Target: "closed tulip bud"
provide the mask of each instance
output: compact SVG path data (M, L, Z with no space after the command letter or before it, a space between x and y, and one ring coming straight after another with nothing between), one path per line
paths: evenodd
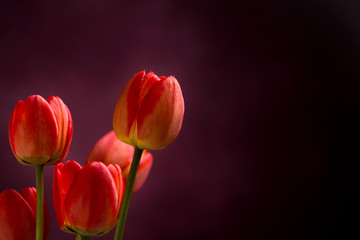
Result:
M73 127L71 114L67 107L59 97L52 96L46 100L37 94L29 97L24 101L19 101L15 107L11 116L9 124L9 137L12 150L19 162L25 165L43 165L56 164L64 159L68 151L72 137Z
M0 194L0 239L13 240L35 240L36 224L36 189L32 187L28 187L21 190L19 194L16 190L9 189L5 190ZM49 214L48 209L46 203L44 205L44 217L43 238L48 240L49 226Z
M87 164L94 161L99 161L105 164L118 164L122 170L122 174L126 183L131 165L132 160L134 153L134 147L131 146L120 141L115 135L114 131L110 131L99 140L95 145L89 155L87 160ZM145 182L149 174L152 165L153 159L152 154L145 150L144 149L140 162L135 181L133 189L133 193L139 190Z
M182 125L184 110L184 102L181 89L179 84L175 77L158 77L152 72L145 74L144 70L135 75L126 85L117 102L114 113L113 122L113 126L116 136L122 141L135 147L142 149L160 149L164 148L174 141L178 134Z
M64 164L60 163L56 165L54 170L53 191L53 201L56 218L58 224L61 229L66 232L79 234L83 236L97 236L102 235L110 231L116 223L121 204L124 187L123 179L120 167L112 164L106 165L100 162L93 162L82 167L74 161L69 161Z

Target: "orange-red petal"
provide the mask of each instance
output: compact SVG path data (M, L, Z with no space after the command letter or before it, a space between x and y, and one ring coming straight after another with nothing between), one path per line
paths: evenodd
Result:
M10 144L16 157L22 164L31 165L43 164L51 158L56 147L58 135L58 130L55 116L48 102L39 95L34 95L29 97L24 101L19 101L14 110L10 119L9 128L9 132Z
M64 202L70 187L78 173L82 170L81 166L76 162L71 160L64 164L60 163L56 165L54 170L53 187L53 201L56 219L59 227L63 230L69 232L66 225L66 217L64 213Z
M152 86L143 100L137 118L137 135L138 147L142 149L161 149L166 147L175 139L179 132L182 124L184 109L184 103L180 85L174 77L166 77L168 78L163 78L158 82Z
M141 71L133 76L131 80L127 84L119 97L117 102L115 108L113 119L113 127L117 137L122 141L131 144L129 136L129 132L137 114L140 103L139 97L141 92L141 87L144 81L145 71Z
M93 148L89 154L86 162L87 164L94 161L98 161L102 162L107 165L108 164L116 164L120 165L121 170L131 164L132 157L135 149L131 146L120 141L115 135L114 131L110 131L97 141Z
M116 184L114 179L108 168L103 163L97 162L92 162L84 167L79 173L70 187L65 200L65 212L68 225L79 234L90 235L100 235L105 233L113 227L114 220L113 220L117 213L119 197Z
M73 128L72 117L68 108L59 97L51 96L47 101L54 113L56 120L58 128L58 135L57 144L52 157L51 161L47 162L47 164L55 164L59 162L63 161L68 151L71 141Z

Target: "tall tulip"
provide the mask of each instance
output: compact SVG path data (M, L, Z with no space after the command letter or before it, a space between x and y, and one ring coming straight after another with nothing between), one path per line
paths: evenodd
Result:
M73 127L71 114L67 107L59 97L52 96L46 100L38 95L32 95L24 101L19 101L15 107L12 113L9 124L9 137L12 150L19 162L25 165L43 165L56 164L64 159L68 151L72 137Z
M123 203L120 211L118 224L116 228L114 239L121 240L124 232L126 218L132 192L135 182L136 175L142 153L144 149L155 150L164 148L173 142L179 133L182 124L184 112L184 101L179 83L174 76L166 77L159 77L152 72L145 73L145 71L141 71L133 76L133 78L128 82L117 101L115 108L113 119L113 125L114 131L118 139L126 143L135 147L135 151L129 172L125 190Z
M43 166L57 163L62 161L65 157L68 151L72 137L73 127L71 114L67 107L59 97L52 96L46 100L38 95L32 95L24 101L19 101L15 107L10 118L9 127L9 138L12 151L19 162L25 165L34 165L36 169L37 208L36 225L36 240L42 240L43 205Z
M53 201L57 223L62 230L69 233L76 233L81 236L85 237L102 235L110 231L116 223L123 195L124 185L121 170L119 166L110 164L106 165L100 162L93 162L82 167L74 161L69 161L64 164L60 163L56 165L54 170L53 191Z
M120 141L115 135L114 131L110 131L97 141L87 158L86 164L95 161L99 161L105 164L118 164L120 167L126 184L129 173L134 152L134 147L131 146ZM152 154L145 150L142 155L134 184L133 193L139 190L145 182L150 172L153 160Z
M5 190L0 194L0 239L13 240L34 240L35 236L36 216L36 189L32 187L28 187L21 190L19 194L16 190L9 189ZM44 239L48 239L49 227L49 214L48 209L45 202L44 213L44 222L43 233Z
M148 149L152 150L165 148L176 138L180 130L182 124L184 111L184 102L181 89L179 84L175 77L158 77L152 72L145 74L144 70L135 75L126 85L117 102L114 113L113 120L113 125L116 136L122 141L140 149Z

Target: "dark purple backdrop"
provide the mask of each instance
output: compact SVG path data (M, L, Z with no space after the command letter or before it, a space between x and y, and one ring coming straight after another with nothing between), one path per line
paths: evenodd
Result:
M351 1L267 1L240 1L220 5L218 1L131 1L130 2L94 1L69 1L19 4L12 1L0 1L0 75L1 83L0 154L2 165L0 169L0 192L9 187L18 190L35 184L35 169L18 163L11 152L8 139L8 121L15 104L33 94L39 94L47 98L52 95L60 96L69 107L74 120L74 136L67 159L73 159L83 164L91 148L100 137L112 128L112 115L117 98L128 80L137 72L144 69L153 71L159 75L174 75L180 81L185 101L185 113L183 127L176 141L166 149L152 152L154 156L153 168L145 185L132 199L125 234L125 240L140 239L154 240L165 239L326 239L333 235L338 239L346 239L359 225L349 220L353 213L353 205L349 202L359 189L355 181L357 173L354 163L359 159L358 144L350 140L358 121L354 114L359 111L359 86L360 28L359 5ZM51 219L50 240L75 239L74 235L64 233L58 229L54 216L51 194L53 166L45 168L45 196L50 208ZM112 234L98 239L112 239Z

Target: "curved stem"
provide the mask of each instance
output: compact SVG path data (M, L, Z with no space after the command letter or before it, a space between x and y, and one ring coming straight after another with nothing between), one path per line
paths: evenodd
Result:
M35 166L36 170L36 191L37 189L36 202L36 240L43 240L43 211L44 207L43 205L44 199L44 192L43 173L43 165L37 165Z
M140 148L135 147L135 151L133 157L129 174L125 188L125 190L121 205L119 216L117 224L115 233L114 240L122 240L125 227L125 224L128 210L129 206L136 175L139 165L142 153L143 153L143 149L138 149Z

